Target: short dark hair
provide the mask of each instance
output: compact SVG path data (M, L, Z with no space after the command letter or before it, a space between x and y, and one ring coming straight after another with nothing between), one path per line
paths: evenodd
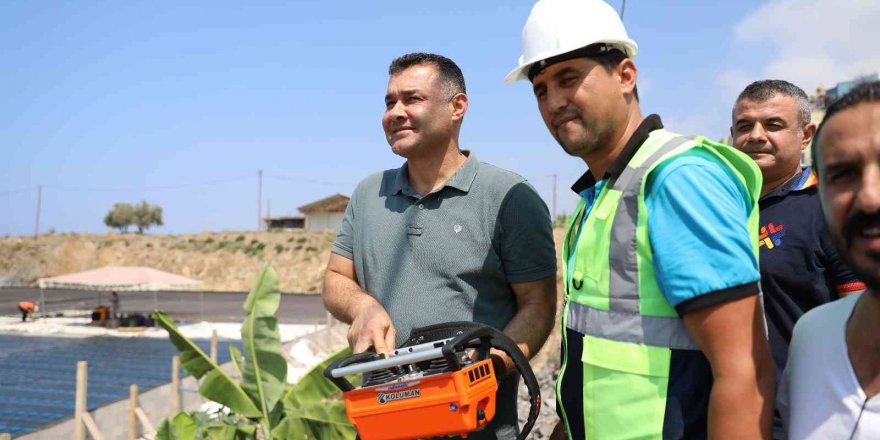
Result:
M527 73L528 80L533 82L534 78L547 67L554 64L576 58L587 58L592 60L603 66L609 73L620 64L624 60L629 58L623 50L609 44L603 43L595 43L534 63L529 69ZM633 94L636 100L639 101L637 86L634 86Z
M626 59L629 58L624 52L616 48L597 56L589 57L604 67L606 71L610 72ZM639 101L637 85L634 85L633 94L636 100Z
M433 65L438 71L444 82L444 90L449 100L458 93L462 93L466 94L466 89L464 77L459 67L449 58L437 54L416 52L403 55L393 60L389 67L389 75L393 76L413 66L424 64Z
M860 84L844 95L827 107L823 121L819 126L815 135L811 153L812 157L813 169L819 174L818 160L819 140L821 131L830 118L840 111L857 106L859 104L869 102L880 102L880 81L873 81Z
M739 95L736 101L737 104L744 100L759 102L763 102L776 96L781 95L793 98L798 106L799 112L799 118L802 128L811 122L811 110L809 98L805 92L797 86L785 80L770 79L755 81L748 85Z

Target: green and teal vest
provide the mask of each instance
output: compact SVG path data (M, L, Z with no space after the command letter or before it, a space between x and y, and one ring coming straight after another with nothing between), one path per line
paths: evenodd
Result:
M557 383L557 397L569 362L583 362L583 414L570 414L560 411L567 428L572 417L582 417L586 436L592 440L643 438L662 438L670 366L671 350L699 350L680 317L658 288L647 222L645 190L648 175L665 160L695 148L705 149L716 157L736 175L751 196L753 208L748 221L748 231L757 238L759 214L757 207L761 184L761 172L749 157L730 147L702 138L687 138L662 129L652 131L619 176L611 178L597 196L589 215L581 222L586 203L582 199L571 219L563 246L563 271L565 275L563 325L563 363ZM582 359L568 359L567 328L584 336ZM757 258L758 246L754 239L754 251ZM571 248L577 249L572 259Z

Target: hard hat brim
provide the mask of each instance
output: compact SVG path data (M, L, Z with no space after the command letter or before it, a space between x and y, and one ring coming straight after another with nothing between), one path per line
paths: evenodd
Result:
M530 68L533 63L532 63L515 68L507 74L504 80L504 84L510 84L522 79L528 79L525 72Z
M528 80L528 72L535 63L581 49L589 45L573 48L569 50L560 50L545 54L542 54L534 59L527 62L512 70L504 79L504 84L509 84L521 80ZM631 59L635 57L638 52L638 47L634 40L629 39L627 40L615 40L596 42L590 44L604 43L617 49L625 53L627 57Z

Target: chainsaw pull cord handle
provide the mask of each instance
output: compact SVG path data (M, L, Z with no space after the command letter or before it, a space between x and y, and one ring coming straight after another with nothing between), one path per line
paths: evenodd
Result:
M528 360L514 341L500 331L488 326L482 326L465 331L443 346L441 351L452 369L456 372L463 367L454 352L463 350L475 339L481 339L480 350L486 346L485 342L489 341L489 346L499 349L512 359L516 368L522 376L528 390L530 401L530 408L528 417L516 440L524 440L532 429L537 420L541 405L540 387ZM487 348L481 355L488 356Z
M356 388L344 377L333 377L331 372L335 369L357 363L368 362L384 358L384 354L378 354L370 352L364 352L347 357L335 360L324 370L324 376L335 384L341 391L346 392Z

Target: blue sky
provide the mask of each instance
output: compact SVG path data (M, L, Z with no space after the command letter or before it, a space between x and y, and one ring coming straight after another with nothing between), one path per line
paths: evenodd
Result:
M576 200L567 187L586 169L582 161L566 156L544 128L527 83L502 84L519 55L520 34L532 1L446 1L442 2L352 1L235 3L231 2L0 2L0 97L0 152L0 235L33 234L37 185L43 185L40 230L104 232L103 217L115 202L149 202L163 206L165 226L153 231L169 233L253 229L257 226L257 170L263 170L263 215L270 200L272 215L296 213L296 207L335 193L349 194L358 181L374 171L400 166L402 159L392 154L383 137L380 122L389 61L405 52L422 51L442 53L459 63L465 75L471 102L460 140L482 160L516 171L530 180L551 206L554 173L558 176L558 212L571 211ZM660 113L670 130L719 138L726 134L733 97L750 81L769 76L791 79L809 91L880 67L875 47L880 2L862 0L840 3L820 0L665 1L629 0L623 20L640 47L637 61L643 113Z

